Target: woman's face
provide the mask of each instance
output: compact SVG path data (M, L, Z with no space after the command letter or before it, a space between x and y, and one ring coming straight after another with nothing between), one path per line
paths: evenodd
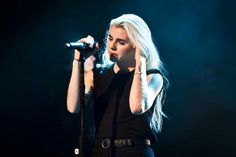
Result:
M111 26L109 30L109 34L107 44L108 49L108 53L110 57L110 60L114 62L122 62L126 61L131 62L129 61L134 61L135 57L135 49L133 45L131 45L130 41L126 32L123 28L115 26Z

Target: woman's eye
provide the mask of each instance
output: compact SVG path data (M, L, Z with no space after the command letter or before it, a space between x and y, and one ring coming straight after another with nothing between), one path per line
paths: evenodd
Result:
M125 45L125 42L124 41L120 41L119 42L121 45Z

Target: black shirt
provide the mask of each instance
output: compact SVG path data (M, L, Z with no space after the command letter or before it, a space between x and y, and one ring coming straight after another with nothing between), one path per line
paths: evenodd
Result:
M152 142L156 143L156 137L153 131L150 127L150 116L153 110L153 107L143 114L139 115L135 115L131 113L129 106L129 98L134 72L134 71L128 73L122 74L118 74L114 73L113 67L102 69L96 69L94 72L94 116L96 131L96 138L115 138L113 139L120 138L149 138ZM155 73L156 71L152 71L147 73Z

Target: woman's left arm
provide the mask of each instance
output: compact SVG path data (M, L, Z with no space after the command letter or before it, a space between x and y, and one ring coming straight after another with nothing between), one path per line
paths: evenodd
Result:
M144 57L140 56L136 58L136 65L135 69L129 97L129 105L130 109L133 114L142 114L148 110L149 109L150 109L155 99L162 88L163 84L163 79L162 77L159 73L155 73L147 75L146 72L146 60Z

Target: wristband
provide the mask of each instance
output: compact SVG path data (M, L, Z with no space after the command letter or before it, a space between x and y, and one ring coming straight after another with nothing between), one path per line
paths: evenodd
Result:
M142 72L136 72L133 74L145 74Z

